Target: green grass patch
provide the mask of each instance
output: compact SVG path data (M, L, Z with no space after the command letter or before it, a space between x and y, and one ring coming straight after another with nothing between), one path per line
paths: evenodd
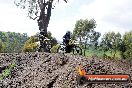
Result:
M86 56L90 57L95 55L101 58L103 58L104 51L94 49L90 48L86 50L85 51L85 56ZM113 57L114 55L113 51L112 53L109 51L108 51L104 53L106 54L106 55L110 57ZM116 51L115 58L121 58L121 53L118 51ZM83 49L83 51L84 51L84 50Z
M16 64L14 60L13 61L13 62L8 66L9 67L2 71L2 74L0 74L0 80L2 80L10 75L11 75L11 70L15 68L16 66Z
M14 62L9 65L9 69L14 69L12 68L16 67L16 63Z
M1 73L0 78L1 81L3 79L3 75Z
M5 69L3 73L2 71L2 75L4 78L10 75L11 71L10 70L12 69Z
M85 52L85 56L91 57L92 55L93 57L93 52L89 50L86 50Z
M109 51L108 50L105 54L110 57L113 57L114 55L113 51L112 53ZM115 58L121 58L121 53L118 51L116 51Z

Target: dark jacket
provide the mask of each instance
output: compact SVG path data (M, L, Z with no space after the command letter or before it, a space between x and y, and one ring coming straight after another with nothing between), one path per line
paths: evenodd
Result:
M71 38L71 34L69 33L67 33L62 37L66 40L70 40Z

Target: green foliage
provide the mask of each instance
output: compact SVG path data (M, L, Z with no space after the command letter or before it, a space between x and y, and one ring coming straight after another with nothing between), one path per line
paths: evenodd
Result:
M15 68L16 66L16 64L13 60L13 64L12 62L8 67L8 69L7 67L4 71L3 70L1 75L0 73L0 80L2 80L10 75L11 75L11 70Z
M56 38L52 38L51 41L51 47L55 46L57 43L57 42Z
M15 66L16 68L16 64L14 60L9 66L9 69L13 69Z
M49 30L47 33L48 35L48 39L52 39L52 34Z
M85 53L87 54L85 56L91 57L96 55L97 56L101 58L104 58L104 54L106 57L113 58L113 55L114 53L111 54L111 50L110 52L109 50L104 53L103 49L102 51L97 49L91 48L87 49L86 49ZM117 51L115 55L115 59L116 58L120 59L121 58L120 51Z
M110 32L106 33L103 37L101 42L101 46L104 51L104 53L109 50L111 50L111 53L114 52L113 57L115 57L116 53L116 51L118 51L120 46L122 42L121 35L122 34L118 33L117 34L113 32Z
M3 78L2 73L0 76L0 80L4 79Z
M51 32L49 30L48 32L48 39L52 40L51 41L51 47L52 47L57 44L57 42L56 38L53 37Z
M50 49L51 53L57 53L57 51L60 46L61 45L57 44L55 45Z
M57 43L57 42L56 38L53 37L51 32L49 30L47 33L47 38L50 39L51 45L52 46L56 45ZM37 38L37 42L39 38L39 33L37 33L33 36Z
M124 58L128 59L132 59L132 31L128 32L126 32L123 37L123 41L125 50L123 54Z
M96 28L96 21L93 19L90 20L86 19L85 20L81 19L77 21L75 25L75 27L73 31L73 39L78 40L79 39L81 47L86 49L89 44L90 46L90 44L96 47L97 47L98 43L98 38L102 35L98 32L94 31L94 28Z
M38 46L40 46L36 43L38 40L38 38L33 36L29 38L30 39L26 41L22 50L22 52L35 52Z
M49 30L47 34L49 34L47 36L48 40L43 41L48 43L45 44L49 44L50 47L48 48L50 48L56 45L57 43L57 42L56 38L53 37L51 32ZM37 33L33 36L36 37L37 40L35 41L39 41L39 37L40 35L41 34Z
M25 33L22 34L13 32L4 32L0 31L0 39L2 42L2 44L1 43L0 41L0 45L2 45L3 45L4 49L3 47L3 52L8 53L16 52L20 52L22 47L23 47L23 46L25 42L28 38L27 34Z
M3 73L2 74L3 78L4 78L10 75L11 73L10 74L10 69L5 69Z
M32 36L25 42L28 43L34 43L38 41L38 38L33 36Z
M97 32L93 30L92 29L91 34L89 37L90 37L90 44L95 47L96 50L98 46L98 40L101 35L101 33Z
M73 31L73 39L80 39L81 42L83 38L87 37L88 33L95 28L96 28L96 21L93 19L90 20L86 19L85 20L81 19L77 21L75 25L75 27Z
M2 42L0 38L0 53L2 53L3 52L5 47L3 42Z

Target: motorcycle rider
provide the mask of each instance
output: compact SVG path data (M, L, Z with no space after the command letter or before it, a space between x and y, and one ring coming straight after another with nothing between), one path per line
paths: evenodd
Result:
M63 44L66 45L66 49L65 47L66 53L70 53L71 48L69 44L69 42L71 38L72 33L69 31L67 31L65 35L63 37Z

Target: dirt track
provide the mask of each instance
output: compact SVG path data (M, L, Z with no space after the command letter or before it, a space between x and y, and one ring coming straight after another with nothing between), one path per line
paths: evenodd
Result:
M56 88L132 88L132 83L124 84L91 84L77 85L77 83L76 79L78 74L76 70L77 68L80 64L86 69L87 73L92 74L110 74L119 73L130 74L132 78L132 67L131 65L132 63L126 61L112 60L108 60L102 59L95 57L91 58L87 58L82 56L66 54L65 56L63 55L58 54L40 53L29 53L23 54L25 53L21 53L19 54L0 54L0 59L1 66L5 64L12 63L10 62L14 59L16 59L17 67L12 71L12 75L5 79L1 81L0 82L0 88L53 88L51 87Z

